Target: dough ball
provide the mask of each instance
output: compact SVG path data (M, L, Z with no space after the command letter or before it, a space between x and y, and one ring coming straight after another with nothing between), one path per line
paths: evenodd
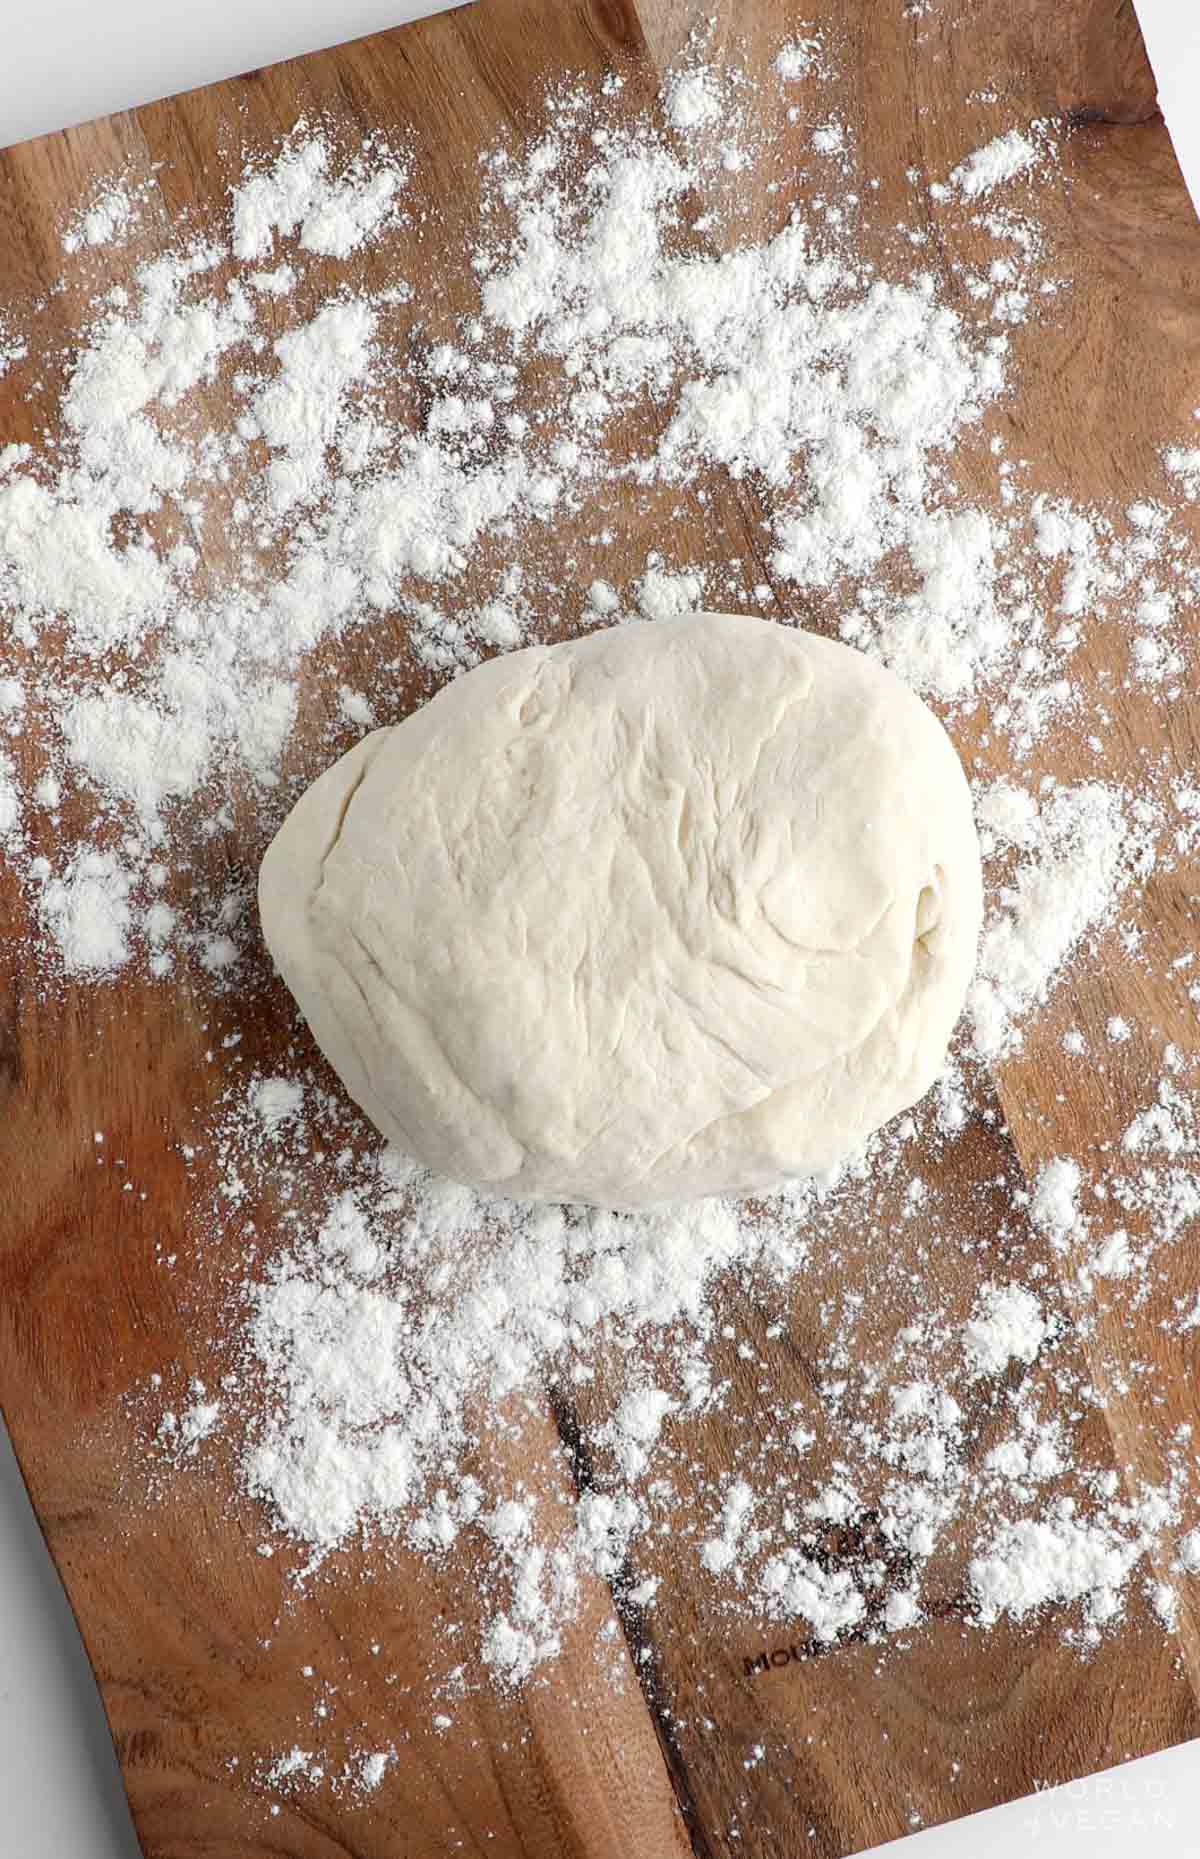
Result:
M464 675L396 727L373 732L301 797L263 859L259 900L267 943L329 1061L380 1131L423 1164L492 1195L628 1207L764 1189L835 1164L926 1091L938 1072L973 969L981 912L980 864L967 783L946 732L920 700L880 665L844 645L755 618L705 614L614 628L497 658Z

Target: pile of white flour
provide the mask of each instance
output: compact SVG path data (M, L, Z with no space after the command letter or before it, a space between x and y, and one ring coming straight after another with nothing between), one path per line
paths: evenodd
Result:
M431 1689L448 1730L468 1657L512 1685L555 1658L589 1582L650 1623L673 1583L693 1588L755 1648L766 1626L815 1648L850 1633L901 1646L931 1613L953 1611L978 1630L1053 1605L1065 1636L1088 1644L1133 1605L1174 1626L1178 1585L1200 1573L1200 1496L1190 1440L1164 1435L1153 1480L1114 1462L1101 1417L1121 1378L1151 1370L1119 1359L1106 1313L1162 1296L1163 1262L1200 1213L1200 1124L1194 1061L1157 1031L1111 1016L1102 1047L1062 1019L1065 985L1164 958L1139 915L1146 884L1184 867L1200 848L1200 795L1165 763L1123 773L1120 740L1077 672L1095 628L1123 619L1126 695L1155 715L1194 670L1187 634L1200 583L1189 513L1200 470L1188 433L1163 433L1164 470L1124 507L1081 506L1008 453L997 411L1021 394L1013 343L1064 311L1036 217L1037 178L1055 159L1050 124L1007 125L943 176L909 177L944 229L983 229L991 261L945 285L913 226L892 227L890 269L863 261L874 191L823 95L833 56L812 37L790 41L758 74L693 60L671 77L655 120L630 114L617 81L554 93L529 144L481 151L477 232L441 262L474 305L453 316L394 259L421 180L421 154L307 125L244 164L222 224L145 251L142 190L101 189L63 229L69 271L137 251L79 328L44 443L0 448L0 855L21 886L38 986L108 988L130 973L190 989L235 1024L240 990L263 971L250 887L255 857L301 787L421 676L428 691L488 654L596 625L651 623L705 603L824 627L885 661L938 704L971 756L990 889L980 968L955 1060L931 1099L842 1175L750 1206L715 1202L641 1217L483 1202L381 1147L318 1070L299 1028L287 1064L266 1074L226 1039L222 1107L192 1167L196 1252L238 1227L247 1251L214 1352L235 1345L235 1371L140 1392L165 1479L227 1433L262 1513L261 1553L310 1570L364 1533L378 1555L463 1556L472 1576ZM1086 1081L1139 1055L1139 1105L1106 1151L1051 1157L1027 1192L984 1068L1044 1039ZM762 158L742 126L748 84L768 86L811 131L804 200L765 237L741 236L727 181ZM677 560L669 553L674 503L749 495L763 512L756 558ZM0 371L33 396L51 372L34 311L0 321ZM621 510L649 498L662 510L663 552L620 568ZM1004 1246L981 1245L975 1212L944 1192L959 1143L984 1159L978 1194ZM957 1304L932 1250L902 1245L905 1220L972 1265L974 1298ZM299 1746L263 1773L268 1786L328 1780L329 1763ZM772 1365L801 1350L810 1397L781 1409ZM1181 1019L1195 1020L1200 982L1188 950L1169 958ZM1200 1323L1200 1283L1163 1318L1183 1351ZM344 1785L379 1786L390 1755L370 1751ZM371 655L370 689L350 683L338 645ZM715 1486L702 1467L720 1459L740 1471ZM1051 772L1067 739L1078 778Z

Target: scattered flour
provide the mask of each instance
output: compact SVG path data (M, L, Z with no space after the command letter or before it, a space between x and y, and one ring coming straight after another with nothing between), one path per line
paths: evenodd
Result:
M973 199L1030 170L1040 158L1039 143L1015 129L995 138L966 157L951 173L950 182L965 198Z
M811 76L822 77L829 75L830 65L820 36L814 34L806 37L797 37L785 43L777 53L773 62L773 69L786 84Z
M743 1536L755 1503L753 1488L744 1480L738 1479L731 1486L723 1502L720 1519L719 1534L702 1543L699 1554L700 1563L712 1574L719 1575L734 1565L739 1556L739 1543Z
M69 862L62 876L46 878L39 902L41 921L53 939L66 974L97 976L117 970L129 957L132 914L129 899L132 888L131 876L114 854L83 849Z
M1007 1614L1019 1619L1049 1602L1085 1601L1088 1620L1095 1625L1110 1621L1122 1610L1124 1589L1143 1552L1142 1544L1127 1541L1104 1524L1084 1524L1068 1512L1049 1521L1022 1521L1004 1525L969 1563L969 1580L985 1625Z
M867 1610L865 1600L849 1572L842 1570L831 1572L798 1551L790 1550L767 1563L761 1578L761 1597L770 1617L787 1622L798 1620L806 1624L817 1642L826 1643L858 1625Z
M1167 471L1177 482L1188 499L1194 501L1200 494L1200 448L1166 447L1163 452L1163 462Z
M268 1131L272 1131L299 1118L303 1110L304 1094L302 1087L294 1081L282 1078L265 1078L252 1085L249 1094L249 1104Z
M1011 824L1003 827L1004 836L1024 847L1026 853L985 920L978 973L969 1001L976 1051L987 1060L999 1059L1021 1045L1020 1021L1046 998L1062 967L1085 940L1108 921L1124 888L1136 874L1138 848L1130 833L1120 792L1096 781L1076 787L1052 787L1034 813L1008 795L992 800L993 813L983 823L995 826L997 804L1009 823L1017 812L1019 838L1011 839Z
M395 1760L395 1752L390 1750L366 1753L360 1760L358 1774L358 1783L361 1790L367 1793L375 1792L381 1786L389 1763Z
M156 1443L175 1461L194 1456L199 1446L217 1431L221 1417L221 1402L208 1398L208 1390L203 1382L194 1379L189 1386L189 1403L180 1413L170 1409L164 1410L155 1435Z
M680 73L669 80L665 93L665 106L668 119L675 129L684 132L705 126L717 119L721 111L720 97L711 73L706 67Z
M1048 1234L1056 1248L1061 1248L1081 1226L1081 1214L1078 1201L1082 1177L1079 1165L1074 1159L1057 1157L1045 1163L1039 1171L1030 1207L1031 1217L1036 1225Z
M971 1366L980 1374L994 1376L1002 1374L1013 1360L1027 1365L1032 1362L1051 1328L1036 1299L1028 1289L1018 1284L987 1284L979 1296L978 1312L964 1330L964 1348Z
M63 250L72 255L83 248L120 244L126 239L135 225L142 196L146 190L127 190L120 186L105 186L86 209L76 215L63 237Z
M407 165L390 157L386 149L356 157L339 178L330 178L331 150L323 136L304 136L300 125L290 143L267 170L246 177L233 192L233 254L244 261L271 259L277 237L297 237L300 248L313 254L345 259L372 236L395 206L396 198L408 177Z
M10 759L0 750L0 843L12 840L20 825L22 810L21 795Z

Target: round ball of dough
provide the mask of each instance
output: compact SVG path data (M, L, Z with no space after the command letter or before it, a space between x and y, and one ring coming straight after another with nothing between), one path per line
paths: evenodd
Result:
M494 1195L627 1207L760 1190L837 1163L932 1084L971 979L981 915L980 861L966 780L948 736L925 704L875 661L821 637L748 617L703 614L619 627L493 659L458 679L398 726L373 732L305 792L266 852L259 904L267 943L322 1048L352 1095L387 1137L430 1168Z

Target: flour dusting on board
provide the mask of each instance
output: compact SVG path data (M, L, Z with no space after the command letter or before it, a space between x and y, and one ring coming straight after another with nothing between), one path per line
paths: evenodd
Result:
M1200 793L1161 757L1131 778L1085 668L1092 636L1123 627L1126 696L1161 718L1194 672L1186 631L1200 592L1194 528L1200 451L1163 433L1162 468L1124 507L1087 505L1008 450L1023 358L1064 291L1033 213L1057 126L1018 124L965 155L943 181L912 173L905 220L883 224L848 129L824 104L833 51L800 31L757 74L690 52L650 115L631 110L619 81L555 91L528 143L480 150L478 212L437 279L404 275L402 239L423 153L304 124L235 173L222 223L152 236L154 188L117 181L80 205L62 238L83 279L137 235L137 264L104 270L47 422L59 440L0 448L0 849L22 891L38 987L106 990L131 973L201 1000L221 1087L183 1150L195 1203L170 1271L206 1255L231 1261L224 1332L196 1346L220 1365L135 1389L162 1494L225 1447L260 1514L259 1555L298 1585L331 1578L352 1545L408 1577L415 1557L469 1572L427 1684L439 1736L471 1684L525 1684L570 1648L632 1683L620 1629L692 1591L758 1677L779 1634L798 1658L852 1637L899 1656L927 1618L952 1611L971 1633L1041 1615L1084 1650L1135 1608L1172 1632L1182 1588L1200 1573L1200 1500L1190 1439L1163 1426L1151 1475L1115 1461L1102 1416L1125 1374L1112 1312L1162 1296L1162 1263L1200 1217L1200 1073L1164 1031L1111 1012L1111 975L1170 974L1183 1026L1200 1009L1200 974L1153 929L1146 888L1182 880L1200 850ZM238 1014L265 976L251 900L256 858L301 788L349 742L488 655L603 624L644 625L703 604L819 627L879 657L938 704L972 774L989 890L979 969L957 1048L937 1090L838 1174L759 1200L632 1215L485 1201L378 1144L291 1022L263 1061ZM1057 1155L1036 1120L1010 1131L986 1069L1039 1042L1113 1125L1086 1155ZM322 1695L295 1745L258 1763L262 1788L386 1789L393 1748L333 1748L335 1705ZM772 161L738 113L756 83L825 178L801 194L776 177L770 226L743 227L731 177ZM742 538L701 563L669 554L673 512L694 501L722 539L731 498ZM0 372L44 395L37 330L0 323ZM969 1145L990 1241L948 1188L955 1145ZM963 228L987 235L988 264L935 263L924 215L952 254ZM664 552L627 559L621 514L653 509ZM1200 1327L1200 1283L1162 1315L1181 1353ZM805 1358L805 1396L779 1406L773 1363ZM595 1646L579 1639L597 1590L608 1597Z

